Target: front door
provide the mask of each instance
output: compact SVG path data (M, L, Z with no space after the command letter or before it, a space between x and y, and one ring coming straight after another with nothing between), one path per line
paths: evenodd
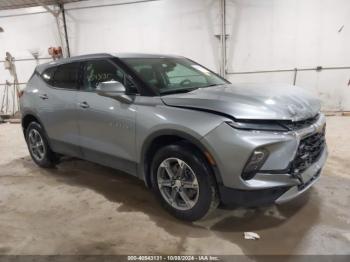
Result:
M113 81L118 81L124 84L125 76L123 71L115 64L111 61L98 59L85 62L82 67L83 72L82 75L81 87L77 95L78 113L78 124L80 132L80 145L85 159L122 170L129 173L136 174L135 153L135 126L136 112L135 107L131 104L125 104L111 98L101 96L96 93L96 87L100 82Z

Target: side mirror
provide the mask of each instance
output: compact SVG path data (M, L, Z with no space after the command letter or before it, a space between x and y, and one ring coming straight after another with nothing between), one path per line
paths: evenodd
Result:
M98 84L96 90L98 95L113 98L123 103L128 103L128 104L132 103L133 100L127 95L126 94L126 90L123 84L117 81L110 81L106 82L102 82Z

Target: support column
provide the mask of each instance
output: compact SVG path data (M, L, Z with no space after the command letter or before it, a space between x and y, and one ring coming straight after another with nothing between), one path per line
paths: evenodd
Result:
M38 4L39 4L54 16L56 21L60 42L63 52L63 56L66 57L70 57L70 52L68 36L67 29L65 12L64 5L62 4L55 5L55 7L58 7L58 10L54 10L49 7L41 2L40 0L37 0Z
M226 51L227 53L226 36L227 36L226 31L226 0L220 0L221 23L220 42L221 54L220 75L225 78L226 77L227 61L227 57Z
M66 18L65 13L64 4L61 4L59 5L62 16L63 24L64 35L65 37L65 42L66 46L65 46L67 57L70 57L70 49L68 35L66 22Z

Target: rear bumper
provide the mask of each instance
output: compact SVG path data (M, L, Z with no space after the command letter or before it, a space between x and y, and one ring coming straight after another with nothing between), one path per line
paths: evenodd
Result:
M287 202L296 198L301 195L309 189L320 177L322 169L326 161L328 153L326 148L325 148L319 160L312 165L300 176L299 183L293 186L274 187L256 190L245 190L235 189L223 186L219 186L219 190L221 201L224 205L231 205L247 207L251 207L269 205L276 203L277 204L281 204Z

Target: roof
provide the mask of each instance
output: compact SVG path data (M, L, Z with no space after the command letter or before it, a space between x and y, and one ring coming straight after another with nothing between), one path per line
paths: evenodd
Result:
M176 55L158 54L140 53L139 53L113 53L112 55L119 58L172 58L181 57Z
M156 54L138 53L98 53L94 54L90 54L86 55L75 56L68 58L61 59L46 63L37 66L37 71L40 73L47 68L51 66L65 64L65 63L82 61L91 59L102 58L110 58L114 57L123 59L124 58L178 58L181 56L171 55Z

